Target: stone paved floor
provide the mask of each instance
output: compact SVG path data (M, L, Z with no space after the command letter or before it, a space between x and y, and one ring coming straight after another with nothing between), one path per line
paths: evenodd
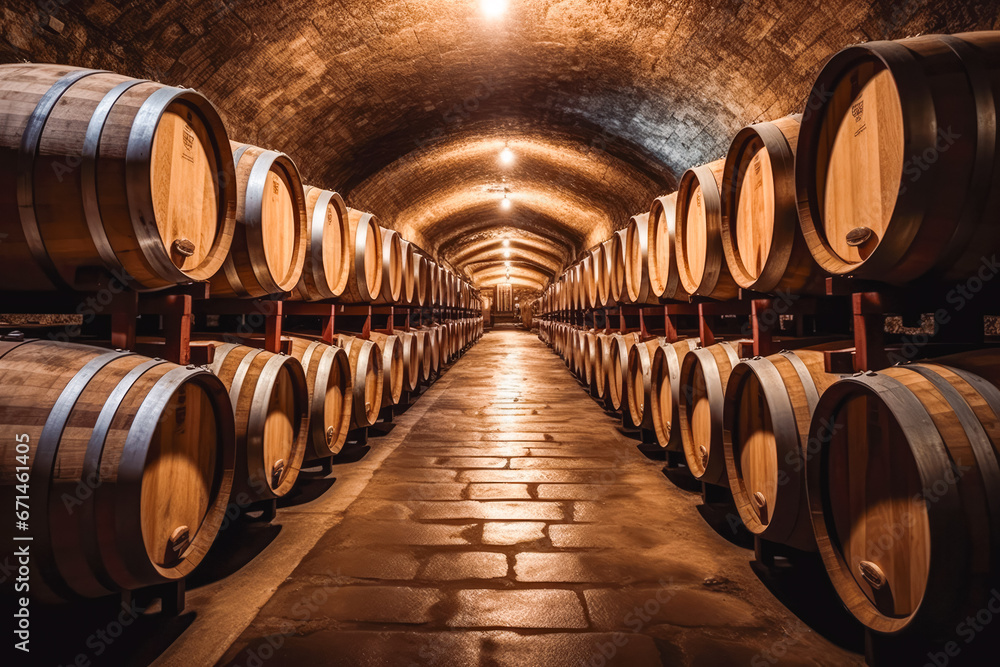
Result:
M723 539L698 512L700 497L675 486L661 473L662 462L650 461L581 388L558 358L532 335L516 329L490 333L419 400L427 405L334 527L327 531L278 589L219 663L230 665L400 665L404 667L442 665L820 665L862 664L858 656L824 639L789 612L749 568L752 552Z

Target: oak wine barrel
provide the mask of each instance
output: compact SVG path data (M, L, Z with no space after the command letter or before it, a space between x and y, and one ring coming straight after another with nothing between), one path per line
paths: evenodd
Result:
M651 403L651 380L652 362L656 349L665 343L665 339L661 337L654 338L636 343L629 352L626 371L627 379L625 384L627 395L628 406L632 422L637 427L652 430L652 413L649 407Z
M740 287L760 292L824 293L825 287L825 274L816 263L809 251L799 225L795 197L794 174L794 156L801 115L793 115L769 122L764 122L744 127L733 140L725 162L722 183L722 234L723 248L730 273Z
M697 348L699 342L699 338L689 338L674 343L661 345L653 353L650 381L649 403L652 428L661 447L673 451L683 451L679 417L680 383L680 374L684 358L688 353Z
M329 457L340 452L345 442L350 425L353 403L350 363L347 354L342 348L307 339L291 337L291 356L298 360L304 369L308 391L309 411L308 449L304 458L309 461Z
M805 472L808 459L808 433L810 421L819 397L839 376L825 372L823 347L790 351L741 361L730 374L725 394L723 442L728 478L735 505L744 524L750 532L770 541L788 545L801 550L815 550L815 540L809 516Z
M300 299L310 301L334 298L343 293L349 276L351 249L347 208L342 198L338 193L306 185L304 191L307 226L305 259L302 273L294 295Z
M639 304L659 304L659 298L652 288L648 264L650 227L649 222L649 213L643 213L632 216L626 228L624 251L625 259L625 282L627 299L630 303Z
M681 285L687 294L714 298L722 300L737 297L738 285L729 273L722 245L722 206L720 190L725 159L686 170L679 183L675 216L675 257Z
M603 243L598 245L590 252L591 260L591 269L596 288L596 297L595 302L597 307L602 307L607 306L611 303L610 284L610 279L605 247Z
M647 268L651 290L654 296L666 299L683 299L688 296L680 282L675 255L676 206L677 192L654 199L647 217Z
M728 487L723 437L723 417L725 392L730 373L739 362L738 343L725 341L708 347L695 349L686 354L681 365L678 406L682 445L689 470L694 477L705 483Z
M376 217L372 214L348 208L349 234L351 241L352 259L346 288L340 298L343 303L370 303L380 296L383 285L383 241L381 228Z
M600 400L605 398L608 382L608 372L607 367L610 360L610 350L611 336L607 334L601 333L596 335L596 341L594 353L591 360L592 368L590 387L591 395Z
M287 155L250 145L231 142L236 173L237 197L237 225L228 257L211 281L211 294L222 296L259 297L293 291L303 272L308 233L304 191L296 166Z
M609 358L605 364L608 375L605 402L609 409L624 412L628 410L628 393L626 388L628 363L628 356L632 347L638 343L639 337L636 332L624 334L616 333L611 336Z
M57 65L19 63L0 65L0 232L0 284L31 290L61 289L66 286L92 289L86 269L98 268L136 289L157 289L187 282L208 280L220 269L230 249L236 225L236 181L226 129L213 105L196 91L130 78L109 72Z
M627 261L625 255L628 246L627 239L627 229L615 231L610 240L610 252L608 256L609 266L609 275L612 299L615 303L622 304L628 303L627 280Z
M364 428L375 424L382 406L383 384L383 359L382 352L374 342L351 336L338 334L335 341L337 345L343 348L348 355L352 377L352 395L353 406L351 422L352 428Z
M415 354L419 357L420 381L424 383L429 382L434 371L432 340L427 331L422 329L411 329L415 342Z
M98 597L185 578L201 562L220 529L232 489L237 446L231 405L222 381L202 368L182 366L129 353L73 344L32 340L0 343L0 420L5 434L0 439L0 484L5 502L13 510L17 485L31 484L31 595L44 602ZM13 545L13 518L4 527L3 538Z
M955 627L991 604L1000 578L1000 371L1000 352L989 349L846 377L829 387L819 399L809 429L810 457L806 467L812 524L823 563L843 604L863 625L879 633L919 632L937 640L952 639Z
M404 284L402 239L396 231L385 228L380 229L382 241L382 284L374 303L389 304L394 304L399 302L401 298Z
M403 382L404 390L412 392L417 390L421 381L421 363L423 350L419 348L416 335L412 332L396 331L395 334L399 339L402 351L402 359L404 371Z
M995 176L998 166L997 110L1000 106L1000 32L984 32L953 35L928 35L894 42L876 41L848 47L826 62L807 99L796 151L795 176L800 223L809 248L818 263L829 272L902 284L930 271L948 280L967 277L982 267L983 259L1000 248L1000 228L994 223L1000 210L1000 187Z
M405 374L402 346L399 339L396 335L388 335L372 331L369 335L369 339L377 345L382 354L383 370L383 380L382 407L398 405L402 394Z
M403 278L403 285L400 299L402 303L409 305L418 305L420 294L420 267L419 263L421 258L416 251L414 246L408 241L401 239L401 259Z
M228 391L235 415L237 441L241 454L237 459L234 491L245 491L256 500L279 498L287 494L296 482L307 447L309 416L309 397L305 374L301 364L293 357L226 342L216 347L214 359L209 368L220 378Z

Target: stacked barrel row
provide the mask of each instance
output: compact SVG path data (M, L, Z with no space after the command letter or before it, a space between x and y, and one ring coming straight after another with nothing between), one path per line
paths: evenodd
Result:
M43 600L73 600L150 586L186 577L201 562L214 540L231 502L244 509L251 503L283 497L296 485L301 467L338 454L352 429L374 424L382 407L398 402L402 392L428 385L482 333L481 321L468 318L365 339L340 335L334 345L292 336L290 356L232 343L218 343L210 367L182 366L125 351L9 336L0 340L0 441L2 490L13 507L17 485L32 491L33 593Z
M292 158L282 153L231 141L215 108L197 92L104 72L56 65L0 64L0 163L7 178L0 178L0 290L94 290L108 272L120 283L112 289L156 290L190 282L210 282L211 296L386 304L446 309L433 324L365 337L340 334L330 343L296 334L283 339L284 355L245 345L246 337L195 343L213 347L210 367L181 366L119 350L35 340L14 334L0 337L0 487L13 507L15 493L31 497L32 590L44 598L68 600L139 588L185 577L205 556L231 503L241 506L283 497L296 485L302 465L336 456L353 430L374 424L381 410L433 380L482 333L481 318L468 316L479 303L473 287L368 213L349 209L337 192L303 184Z
M475 309L479 302L471 285L396 232L380 225L376 215L348 208L337 192L303 183L293 159L282 152L231 141L214 106L196 91L121 76L113 73L65 66L21 63L0 66L0 114L5 130L0 140L0 160L11 177L0 182L0 285L21 290L88 288L98 271L109 273L136 290L152 290L195 281L211 281L212 295L243 297L283 296L308 301L335 299L345 303L378 303Z
M732 300L740 288L763 293L822 294L827 275L849 275L901 286L947 284L981 273L1000 244L996 220L1000 189L996 120L1000 104L1000 33L974 33L871 43L847 48L825 64L800 115L750 126L738 132L725 159L685 171L677 192L662 198L565 272L540 298L539 336L553 347L592 395L633 425L654 431L661 448L682 454L690 475L706 484L726 487L746 528L765 541L819 554L845 607L871 631L943 642L954 640L955 627L988 607L1000 578L1000 354L986 349L842 377L826 371L825 352L851 343L822 343L765 357L741 358L750 341L730 340L702 348L696 338L671 341L569 325L566 311L630 304L668 303L697 297Z

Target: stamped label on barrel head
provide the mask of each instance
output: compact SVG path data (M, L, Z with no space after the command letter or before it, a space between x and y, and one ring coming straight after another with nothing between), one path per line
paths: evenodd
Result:
M194 131L189 125L185 123L182 132L182 139L183 145L181 158L193 163L195 160L194 153L194 149L196 141L196 137Z

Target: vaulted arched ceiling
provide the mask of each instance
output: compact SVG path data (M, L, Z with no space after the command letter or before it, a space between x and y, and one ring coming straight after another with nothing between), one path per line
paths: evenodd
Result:
M507 11L490 18L479 0L170 0L158 1L6 0L0 8L0 61L28 60L96 67L199 89L220 108L235 139L285 151L294 158L308 183L339 190L353 207L374 211L383 221L485 287L505 279L505 262L510 261L513 284L535 290L585 250L617 229L658 195L672 190L683 169L721 156L742 124L796 112L823 59L851 42L997 27L998 2L847 0L498 0ZM505 167L497 158L505 145L515 154L514 163ZM499 207L506 191L510 210Z

